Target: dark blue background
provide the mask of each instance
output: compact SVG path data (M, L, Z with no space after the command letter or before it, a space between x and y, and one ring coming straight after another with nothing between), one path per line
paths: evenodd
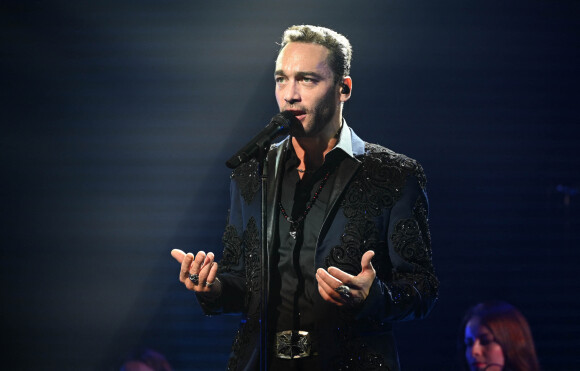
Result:
M349 37L354 47L352 99L345 105L345 118L361 137L420 160L428 176L434 261L441 283L440 300L428 320L396 324L403 370L455 370L455 341L462 314L471 304L494 297L518 305L531 323L541 361L546 370L580 369L579 234L580 140L580 4L576 1L295 1L118 1L0 1L1 133L1 331L3 362L10 369L115 370L128 350L143 344L164 353L177 370L223 370L238 318L232 316L203 318L194 298L177 280L179 266L168 254L172 248L221 252L221 235L227 216L229 171L223 162L264 126L277 110L274 98L273 66L281 31L292 24L311 23L333 28Z

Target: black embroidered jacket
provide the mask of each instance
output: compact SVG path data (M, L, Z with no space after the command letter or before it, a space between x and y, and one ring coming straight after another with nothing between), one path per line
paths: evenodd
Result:
M368 297L360 307L352 309L334 306L320 298L315 304L318 328L314 334L318 339L321 370L399 370L398 358L391 328L392 322L423 318L428 315L437 298L438 283L432 264L430 235L428 225L428 204L425 189L426 181L423 169L416 161L378 145L364 143L345 123L339 140L351 142L352 156L344 160L337 170L337 178L331 191L331 211L326 217L316 246L315 268L335 266L353 275L360 273L362 255L369 250L376 252L372 262L377 274ZM210 301L201 296L197 296L206 314L242 312L242 322L234 342L228 368L234 370L257 369L259 344L260 260L260 181L256 162L248 162L234 171L230 187L231 205L228 222L223 238L224 249L217 273L224 289L221 297ZM272 236L277 227L277 205L282 155L289 144L287 139L271 149L268 155L268 241L273 241ZM269 244L269 250L277 248Z

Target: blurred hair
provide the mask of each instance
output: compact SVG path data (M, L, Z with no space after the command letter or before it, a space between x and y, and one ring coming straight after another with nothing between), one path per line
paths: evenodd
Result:
M123 365L119 370L124 371L129 367L126 366L136 361L140 362L146 365L152 369L156 371L173 371L171 366L163 354L160 353L148 348L139 348L132 351L126 359Z
M501 347L505 360L504 370L517 371L539 371L540 368L531 331L528 323L525 317L515 307L508 303L500 301L490 301L477 304L467 311L462 321L458 338L458 343L459 355L461 358L461 364L464 370L468 370L465 354L466 346L464 340L466 324L473 318L478 318L481 325L487 327L492 334L495 340Z
M279 53L289 42L298 42L319 44L325 47L329 50L328 64L335 75L334 77L335 83L339 81L344 77L349 76L350 72L352 55L352 48L348 39L344 36L330 29L324 27L308 25L295 25L286 29L282 37Z

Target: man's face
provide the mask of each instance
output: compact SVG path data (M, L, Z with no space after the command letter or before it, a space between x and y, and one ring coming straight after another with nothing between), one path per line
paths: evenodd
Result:
M275 94L280 111L292 111L303 125L304 134L299 136L313 137L321 133L331 121L339 119L340 95L337 85L334 80L334 74L327 62L329 51L326 47L316 44L297 42L291 42L285 46L277 58L275 76L276 85Z

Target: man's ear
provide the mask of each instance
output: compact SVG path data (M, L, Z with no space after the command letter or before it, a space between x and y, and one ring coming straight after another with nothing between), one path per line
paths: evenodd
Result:
M340 97L341 102L345 102L346 101L350 98L352 91L352 80L350 76L346 76L348 77L344 77L340 85L341 86L340 91L341 96Z

